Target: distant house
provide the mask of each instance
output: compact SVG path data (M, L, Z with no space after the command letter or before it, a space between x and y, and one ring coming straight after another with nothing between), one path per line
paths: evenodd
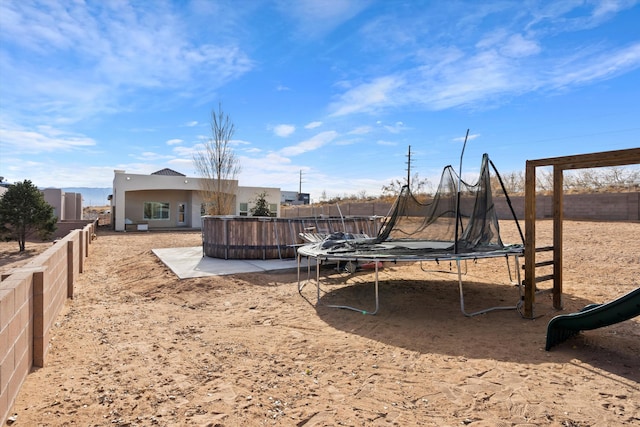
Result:
M148 175L127 173L123 170L115 170L111 200L112 223L116 231L183 228L200 229L202 225L201 217L205 211L201 194L203 178L188 177L182 173L166 168ZM233 215L248 216L258 194L266 193L266 198L273 216L280 216L280 189L264 187L240 187L235 180L230 182L235 190Z
M310 197L309 193L301 193L294 191L281 191L281 203L289 205L306 205L310 204Z
M46 202L53 207L54 214L58 219L58 221L81 220L83 216L83 199L81 193L67 192L57 188L47 188L41 191Z

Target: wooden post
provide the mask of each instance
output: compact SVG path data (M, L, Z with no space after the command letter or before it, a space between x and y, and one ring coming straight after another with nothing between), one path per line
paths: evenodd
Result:
M32 355L33 359L33 365L36 367L43 367L48 343L46 341L45 331L47 327L46 323L45 308L45 279L44 270L33 271L33 351Z
M74 289L74 281L75 275L74 258L73 254L74 252L74 241L70 239L67 243L67 298L73 299Z
M223 225L223 233L224 255L224 259L229 259L229 229L228 222L230 222L226 219L222 219Z
M554 165L553 170L553 261L553 307L558 310L562 309L563 278L562 279L563 261L563 172L563 168L558 165Z
M86 249L85 245L89 244L86 241L85 235L85 231L83 230L78 231L79 237L79 245L78 249L79 255L79 265L78 269L79 273L83 273L84 271L84 258L86 253L87 253L85 249Z
M524 306L524 316L528 318L533 318L533 306L535 298L535 233L536 211L536 170L534 165L527 160L525 172L525 268L525 276L524 283L525 287Z

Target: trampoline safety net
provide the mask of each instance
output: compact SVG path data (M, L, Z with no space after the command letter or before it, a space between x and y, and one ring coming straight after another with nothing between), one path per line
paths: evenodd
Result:
M492 193L494 189L502 192L511 208L510 201L497 171L487 154L483 154L477 183L471 184L461 179L450 164L443 169L439 185L434 197L420 201L412 194L408 186L404 186L381 226L376 237L363 239L338 236L331 236L322 242L301 247L297 252L305 256L385 258L427 258L459 255L468 257L474 254L508 252L521 252L524 245L524 237L512 208L511 213L520 232L523 244L505 245L501 240L498 219Z
M407 186L403 188L392 209L390 215L380 229L375 242L390 241L398 243L405 241L425 241L450 243L446 250L457 253L491 251L505 248L500 237L498 219L492 195L492 182L500 189L499 180L490 173L490 163L488 155L483 154L479 177L475 184L470 184L462 180L450 165L445 167L442 173L439 185L433 199L423 202L416 199ZM458 199L458 185L460 185L460 196ZM441 246L438 250L446 249Z

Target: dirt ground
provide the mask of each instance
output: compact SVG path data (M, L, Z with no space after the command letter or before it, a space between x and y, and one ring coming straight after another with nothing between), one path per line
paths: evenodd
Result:
M54 327L46 366L29 374L12 411L16 416L15 426L180 426L383 426L620 426L640 424L640 317L604 328L584 332L548 351L544 351L547 323L554 315L576 311L588 304L606 302L640 286L640 223L564 222L564 311L553 310L549 294L538 295L535 320L524 319L514 310L497 311L473 317L462 315L456 276L445 272L424 272L420 265L386 265L380 273L380 312L374 316L316 305L316 284L309 284L298 294L296 271L179 280L152 252L154 248L199 246L200 233L115 233L101 230L91 247L85 270L75 285L76 297L68 302ZM497 305L514 305L518 299L518 288L510 284L504 259L470 261L465 279L465 305L469 311ZM373 273L342 275L326 268L321 303L373 307ZM552 222L540 221L537 246L551 243ZM11 256L13 245L0 259L3 271L24 261ZM502 223L504 241L518 242L513 223ZM423 269L449 270L448 263L422 265ZM40 249L27 245L33 254Z

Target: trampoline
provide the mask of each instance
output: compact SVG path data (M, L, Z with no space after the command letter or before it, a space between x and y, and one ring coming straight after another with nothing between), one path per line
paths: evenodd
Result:
M359 238L341 233L327 236L324 240L299 247L297 251L298 269L298 290L301 295L305 285L314 281L317 289L317 304L321 304L321 265L334 263L338 269L346 274L355 274L363 265L374 272L374 308L370 310L346 305L326 305L332 307L352 310L367 314L376 314L380 308L379 291L379 268L386 263L401 264L420 262L423 270L422 262L455 261L459 290L461 311L466 316L474 316L496 310L519 310L522 303L522 282L520 276L519 258L524 255L524 237L499 174L487 154L483 154L478 181L472 184L467 183L449 166L444 167L438 188L433 198L420 200L413 195L408 186L404 186L375 238ZM513 305L490 307L470 313L465 309L463 276L466 272L466 263L470 260L474 261L489 258L505 258L510 283L518 286L519 298ZM493 201L492 185L505 196L512 216L518 228L522 243L504 244L501 239L497 215ZM305 256L308 260L306 281L302 278L301 261ZM314 263L316 276L312 279L311 270Z

